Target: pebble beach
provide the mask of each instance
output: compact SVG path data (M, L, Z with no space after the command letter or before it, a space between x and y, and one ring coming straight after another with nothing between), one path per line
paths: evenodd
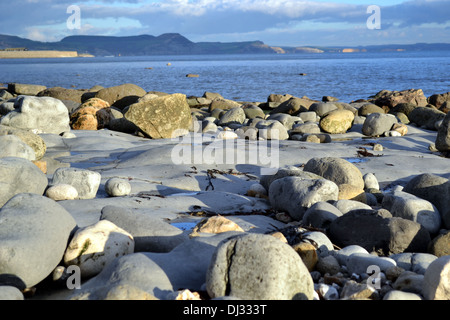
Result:
M426 97L421 89L382 90L374 96L343 102L338 97L324 96L321 101L287 94L268 93L267 101L234 101L211 91L198 98L180 93L149 92L134 84L78 89L12 83L0 85L0 292L0 300L373 300L450 300L450 92L438 92Z

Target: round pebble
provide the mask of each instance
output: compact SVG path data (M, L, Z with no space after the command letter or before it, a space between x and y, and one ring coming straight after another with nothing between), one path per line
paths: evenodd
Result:
M105 190L108 195L112 197L117 197L126 196L130 194L131 192L131 187L130 183L126 180L117 178L111 178L106 182L105 186Z

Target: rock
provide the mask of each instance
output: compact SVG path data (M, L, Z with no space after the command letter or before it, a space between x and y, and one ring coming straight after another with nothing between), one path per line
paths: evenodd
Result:
M143 290L134 286L129 285L125 284L126 285L120 285L112 287L108 292L104 300L112 300L123 301L132 300L130 301L139 300L159 300L159 299Z
M34 151L29 145L24 142L18 137L14 135L4 135L0 137L0 158L11 157L23 158L32 161L36 160L36 156Z
M66 266L75 265L80 268L81 278L89 278L96 275L109 263L116 258L134 252L134 239L129 233L107 220L101 220L94 225L78 229L74 235L67 248L64 255L64 263Z
M184 234L182 230L150 215L126 208L111 206L102 207L100 219L110 221L120 228L131 234L134 240L134 252L157 252L162 253L171 251L180 244L188 239L188 236Z
M322 117L326 114L334 110L336 110L338 109L337 105L333 103L319 102L315 102L309 107L309 111L315 111L318 116Z
M441 152L449 152L450 150L450 113L447 113L447 114L443 120L442 124L439 128L438 130L438 134L435 142L436 148Z
M265 140L286 140L290 137L285 126L283 126L280 122L276 121L262 121L257 124L256 128L258 128L259 136L261 138Z
M364 185L364 190L371 189L375 189L379 190L380 189L379 185L378 180L375 175L376 174L371 173L367 173L363 175Z
M319 295L319 297L325 300L338 300L339 298L339 293L337 289L333 286L328 285L323 283L320 283L316 286L315 287L316 291Z
M449 276L450 272L450 256L447 255L439 258L432 262L425 272L423 283L422 292L423 295L426 300L450 300L450 280Z
M342 134L347 132L351 128L354 119L354 115L351 111L347 110L334 110L322 116L320 123L320 128L324 131L331 134Z
M385 112L385 110L378 106L374 104L369 103L362 106L358 109L358 115L366 117L367 116L370 114L375 113L379 113L384 114Z
M288 114L278 113L273 113L266 119L269 120L274 120L278 121L285 126L286 129L289 130L291 129L295 121L301 120L297 118L299 117L295 117Z
M291 99L281 102L278 107L274 108L270 113L270 114L281 113L285 113L291 115L296 115L304 111L308 111L309 107L315 102L311 100L293 97Z
M411 112L416 108L418 107L417 105L410 103L400 103L390 110L390 113L398 116L399 113L404 114L407 118Z
M316 174L337 184L338 186L342 184L349 184L354 186L360 189L364 189L364 181L361 173L357 167L351 163L343 159L334 157L325 157L323 158L313 158L308 161L305 165L303 170L307 172L311 172Z
M24 300L24 298L23 294L20 290L13 286L6 286L2 285L1 287L0 285L0 299L1 301L14 300Z
M343 214L345 214L353 210L365 209L369 210L373 209L370 206L359 201L346 199L342 199L333 203L334 206Z
M108 102L105 101L98 98L91 98L85 102L71 114L70 119L70 125L72 129L77 130L97 130L107 128L113 117L111 109Z
M82 96L87 92L84 90L68 89L60 87L51 87L53 88L48 88L41 91L36 95L39 97L50 97L55 98L59 100L66 100L75 102L79 104L83 103L82 102Z
M346 266L347 264L348 258L355 253L369 254L367 250L362 247L358 245L348 245L336 251L333 251L332 254L337 260L340 265L342 265Z
M392 290L390 291L384 295L383 300L400 300L404 301L409 300L422 300L421 296L417 294L408 292L406 292L399 290Z
M302 177L286 177L275 180L270 184L269 195L270 204L276 209L287 211L292 218L296 220L300 220L308 208L318 202L332 200L337 200L339 190L337 186L334 182L324 179L303 179Z
M318 175L308 172L306 172L297 167L293 166L287 166L289 167L279 168L275 174L271 175L262 175L260 181L261 185L266 189L264 190L269 190L271 183L276 180L284 177L291 176L295 176L300 177L304 179L321 179L322 177Z
M432 234L437 233L441 225L441 217L435 206L428 201L417 197L411 194L401 191L393 191L395 192L385 194L382 203L382 207L390 211L394 217L399 217L417 222L423 226Z
M52 186L59 184L65 184L72 185L77 190L78 194L78 199L91 199L95 198L101 181L101 176L98 172L92 171L86 169L70 168L58 168L53 175L52 182Z
M301 118L303 122L314 122L318 121L318 116L316 112L312 111L306 111L298 114L298 118L299 116Z
M117 197L126 196L130 194L131 192L131 186L129 182L127 180L118 178L111 178L106 181L105 186L105 190L108 195L112 197Z
M245 109L239 108L232 108L227 111L220 119L218 125L223 126L225 126L236 123L241 124L245 121L246 117L244 110Z
M54 185L47 189L45 195L49 198L55 201L70 200L76 200L78 197L78 193L77 189L70 185L66 184L56 184L58 185Z
M227 232L231 231L244 232L244 231L239 225L232 221L222 216L214 216L212 217L206 218L201 221L196 225L192 231L189 236L192 237L199 236L199 233L211 233L215 234L220 233Z
M186 101L186 96L182 94L174 94L156 98L146 101L136 103L130 106L128 110L124 115L126 119L132 122L150 137L153 139L168 139L177 137L187 133L192 122L192 118L189 107Z
M299 134L320 134L321 132L320 126L316 123L311 122L309 123L302 123L293 125L293 128L289 131L290 135Z
M434 255L438 257L447 256L445 255L450 255L450 231L447 230L447 231L441 234L434 238L430 244L429 252Z
M331 222L329 230L329 236L332 242L341 247L352 245L358 245L369 251L380 251L387 255L395 253L410 252L426 252L428 245L431 240L428 231L418 223L401 218L385 218L374 210L353 210L336 219Z
M217 134L216 139L222 140L237 139L240 137L234 132L229 130L224 130L226 131L221 131Z
M315 246L317 253L319 257L323 257L329 255L334 249L334 245L324 232L318 231L308 231L303 233L302 234L301 241L313 244Z
M51 199L35 194L24 193L16 195L3 206L0 212L0 251L0 258L2 262L0 266L0 274L13 274L22 279L27 288L35 286L49 275L62 259L70 234L76 226L74 219L64 208Z
M267 198L267 190L261 184L257 183L253 184L252 184L247 192L247 195L252 197L263 198Z
M366 203L366 197L363 189L361 189L350 184L340 184L339 187L339 191L338 200L353 200L361 202Z
M371 287L365 283L358 283L352 280L347 281L342 289L340 296L341 300L356 300L373 299L376 295L375 290L372 285Z
M208 120L203 120L202 123L202 133L213 133L217 132L218 128L216 124L212 121Z
M148 92L138 86L130 83L112 87L104 88L98 91L95 95L95 97L103 100L109 103L110 106L116 107L122 110L126 107L136 103L139 98L144 96Z
M313 271L318 261L318 255L316 249L311 243L305 242L299 242L301 243L294 244L292 247L299 255L307 268L309 272Z
M396 261L388 257L382 257L374 255L367 253L353 253L348 257L346 265L349 273L354 273L360 275L367 274L371 273L369 267L374 266L378 266L380 271L384 272L390 268L396 266Z
M8 113L8 114L1 118L0 124L16 128L30 130L38 130L43 133L53 133L58 134L70 130L68 110L60 100L48 97L34 97L20 96L15 103L15 110Z
M211 103L208 111L211 112L216 109L227 110L235 108L238 108L242 106L241 104L232 100L221 98L223 99L213 99Z
M318 202L313 205L307 209L303 216L303 223L306 225L321 229L327 229L329 225L333 220L342 215L342 214L336 207L331 204L327 202L321 201L323 202Z
M277 102L281 103L287 101L292 98L294 98L292 95L288 94L283 95L279 94L270 94L268 98L267 97L267 102Z
M441 216L443 225L446 229L450 229L450 208L448 205L448 200L450 197L450 181L447 179L433 174L429 174L420 174L409 181L403 190L404 191L431 202L438 210Z
M0 158L0 206L2 206L15 195L22 193L30 193L39 195L43 195L48 184L48 180L45 174L36 166L31 162L25 159L12 157L10 158Z
M379 106L386 106L392 108L401 103L410 103L418 106L423 107L427 105L427 99L421 89L409 89L411 90L397 91L390 91L384 90L386 91L381 92L376 95L375 104Z
M418 274L414 272L408 271L404 271L396 280L393 284L392 287L396 290L397 290L414 293L419 294L421 294L424 280L424 275Z
M14 97L11 93L6 90L2 89L4 90L0 90L0 99L5 100L9 100L14 98Z
M0 125L0 136L7 135L12 135L16 136L33 149L35 156L35 160L41 160L44 156L46 152L46 145L44 140L38 135L28 130L24 130L11 127L7 126Z
M394 124L391 130L392 134L396 135L396 132L400 134L400 136L404 136L407 135L408 131L408 127L404 124L400 123L395 123L397 124ZM392 132L393 131L395 132Z
M328 256L320 257L316 265L316 270L323 274L323 275L327 273L331 275L334 275L341 271L339 270L341 269L338 261L335 257L331 255L326 255Z
M448 93L439 94L435 94L431 95L428 99L428 103L434 105L438 110L445 102L449 102L450 100L450 92L446 92Z
M297 253L288 245L268 235L254 234L245 234L247 235L233 237L221 243L217 248L212 258L206 277L206 289L211 298L219 297L227 295L238 297L242 299L263 300L280 300L293 299L312 300L314 289L313 281L306 267Z
M434 109L426 107L416 107L408 116L410 122L415 124L419 127L429 130L436 130L436 122L437 122L445 118L446 114L441 111Z
M388 114L373 113L367 116L362 129L362 133L367 136L382 136L386 132L391 130L394 125L398 122L394 115Z
M244 105L243 108L246 118L249 119L259 118L263 119L265 118L265 114L263 110L259 107L255 105L251 104L247 105Z
M4 102L0 103L0 115L2 115L2 116L7 114L10 112L15 110L14 104L14 100L12 98L12 100Z
M18 95L23 95L34 96L36 95L47 88L46 86L30 84L12 83L8 84L8 91L12 93L14 93Z

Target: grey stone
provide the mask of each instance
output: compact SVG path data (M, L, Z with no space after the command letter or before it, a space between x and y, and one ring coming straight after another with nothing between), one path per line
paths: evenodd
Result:
M342 199L333 203L334 206L343 214L345 214L353 210L358 210L363 209L370 210L373 208L368 205L364 203L354 200Z
M233 108L227 111L220 119L218 125L222 126L226 126L232 124L242 124L245 120L246 116L244 110L245 109L238 107L240 108Z
M61 101L50 97L33 97L21 96L16 99L15 106L15 110L10 112L0 119L0 124L22 129L37 130L43 133L52 133L59 134L65 131L70 131L69 118L69 114L67 109Z
M11 127L5 126L0 125L0 136L5 135L14 135L18 137L29 146L34 150L36 160L41 160L44 156L46 152L47 147L45 141L38 135L28 130L19 129Z
M8 91L12 93L14 93L18 95L28 95L32 96L36 95L47 88L46 86L30 84L13 83L9 83L11 84L8 84Z
M435 144L437 149L442 152L449 152L450 150L450 113L448 113L443 120L441 125L439 127L437 136Z
M4 116L10 112L15 110L14 103L14 101L7 101L0 103L0 115Z
M20 290L13 286L0 286L0 299L1 301L12 300L24 300L24 298L23 294Z
M415 124L419 127L430 130L436 130L436 122L445 118L446 114L444 112L430 108L426 107L417 107L410 112L408 116L410 122Z
M335 157L326 157L322 158L313 158L308 161L305 165L303 169L305 171L314 173L337 184L338 186L342 184L349 184L363 190L364 186L364 181L361 173L355 165L344 159Z
M395 281L392 286L395 290L397 290L414 293L419 294L421 294L424 281L424 275L409 271L405 271L400 274L400 275Z
M339 191L337 186L334 182L324 179L307 179L293 176L295 177L286 177L278 179L271 183L268 194L271 205L276 209L284 210L288 212L291 217L296 220L300 220L308 208L320 201L337 200Z
M379 185L378 180L374 174L372 173L367 173L363 175L364 185L364 190L371 189L380 189Z
M298 115L305 123L308 122L318 122L318 116L316 112L312 111L306 111L298 114Z
M102 209L101 219L109 220L119 227L130 233L133 236L135 244L135 252L169 252L188 239L188 236L181 230L157 218L150 216L152 215L132 211L126 208L111 206L107 206Z
M367 116L362 129L362 133L367 136L382 136L386 131L390 131L394 124L398 123L396 117L390 114L373 113Z
M368 254L369 252L365 249L362 247L358 245L349 245L344 247L339 250L333 251L331 254L336 257L340 265L344 265L345 266L347 265L347 261L350 256L355 253L361 253Z
M71 185L77 189L78 193L78 199L91 199L95 198L100 185L101 179L100 173L93 171L85 169L71 168L59 168L54 172L52 180L52 185L62 184L66 184Z
M267 121L262 121L257 123L256 127L259 131L259 137L265 140L286 140L290 137L289 136L288 132L285 126L278 121L274 120L269 121L265 120Z
M419 274L425 274L426 271L429 266L434 260L438 259L438 257L432 254L426 253L414 253L411 260L412 266L412 271Z
M422 297L419 295L414 293L401 291L399 290L391 290L386 294L384 295L383 300L399 300L403 301L410 300L422 300Z
M228 295L251 300L280 300L293 299L312 300L314 288L313 281L308 270L297 253L288 245L270 235L250 234L229 238L218 246L211 260L206 279L206 288L209 295L213 298Z
M370 274L371 272L369 267L374 266L379 266L380 271L384 272L388 269L396 266L396 262L392 259L387 257L382 257L374 255L367 253L353 253L348 257L346 266L347 266L349 272L359 274L357 275Z
M391 212L394 217L400 217L417 222L423 226L432 234L434 234L439 231L441 224L441 217L435 206L428 201L417 197L411 194L401 191L396 191L394 192L385 194L383 199L382 206Z
M323 257L329 255L334 249L333 243L331 241L325 233L318 231L310 231L302 234L302 242L305 242L313 244L316 248L316 251L319 257Z
M338 109L337 105L333 103L319 102L315 102L309 107L309 111L314 111L321 117L325 115L327 113L331 111L336 110Z
M450 199L450 182L448 179L432 174L422 174L415 177L409 181L403 190L416 196L429 201L437 208L441 216L443 225L448 229L450 229L450 207L448 204L448 199Z
M285 126L286 129L289 130L291 129L293 125L296 120L296 117L294 117L288 114L278 113L273 113L266 119L269 120L274 120L278 121Z
M17 194L22 193L35 193L33 194L43 195L48 184L48 180L45 174L35 165L27 159L10 157L9 158L0 158L0 206L2 206L10 199Z
M251 104L252 105L247 105L243 107L245 114L247 119L259 118L263 119L265 118L265 114L263 110L259 107Z
M327 274L333 275L339 272L340 272L340 266L338 261L335 257L331 255L328 255L323 257L319 257L318 261L315 267L315 269L323 274L329 273Z
M327 229L332 221L338 217L342 216L342 212L338 210L335 206L327 202L322 201L315 204L307 209L303 217L303 224L311 226L317 228L323 229Z
M140 87L136 85L127 83L122 85L104 88L95 93L95 97L103 100L108 102L112 106L122 109L135 103L139 100L138 99L146 95L146 91ZM84 98L82 102L87 101L88 97Z
M2 208L0 212L0 253L0 259L2 263L0 267L0 273L13 274L21 278L28 288L37 284L46 278L60 262L64 254L70 234L76 226L75 220L65 209L54 201L46 197L33 194L18 194L8 201Z
M298 124L294 125L290 131L289 132L291 135L296 134L320 134L321 132L321 130L318 124L313 122L307 122L309 123Z
M300 177L304 179L321 179L322 177L318 175L308 172L306 172L299 168L294 166L286 166L288 167L279 168L275 174L271 175L265 175L261 176L260 182L266 190L269 190L270 186L271 183L276 180L284 177L291 176L296 176Z
M126 196L130 194L131 192L131 186L128 180L117 178L111 178L106 181L105 186L105 190L108 195L114 197Z

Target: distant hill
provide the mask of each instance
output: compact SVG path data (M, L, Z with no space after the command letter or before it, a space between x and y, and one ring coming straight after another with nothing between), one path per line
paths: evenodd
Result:
M81 54L91 54L97 56L136 56L159 55L181 55L204 54L246 54L270 53L277 54L335 52L386 51L399 51L450 50L450 44L431 44L397 45L354 47L277 47L267 45L260 41L236 42L193 42L178 33L167 33L159 36L145 35L121 37L107 36L69 36L58 42L41 42L8 35L0 35L0 49L15 48L26 48L30 50L47 50L76 51Z

